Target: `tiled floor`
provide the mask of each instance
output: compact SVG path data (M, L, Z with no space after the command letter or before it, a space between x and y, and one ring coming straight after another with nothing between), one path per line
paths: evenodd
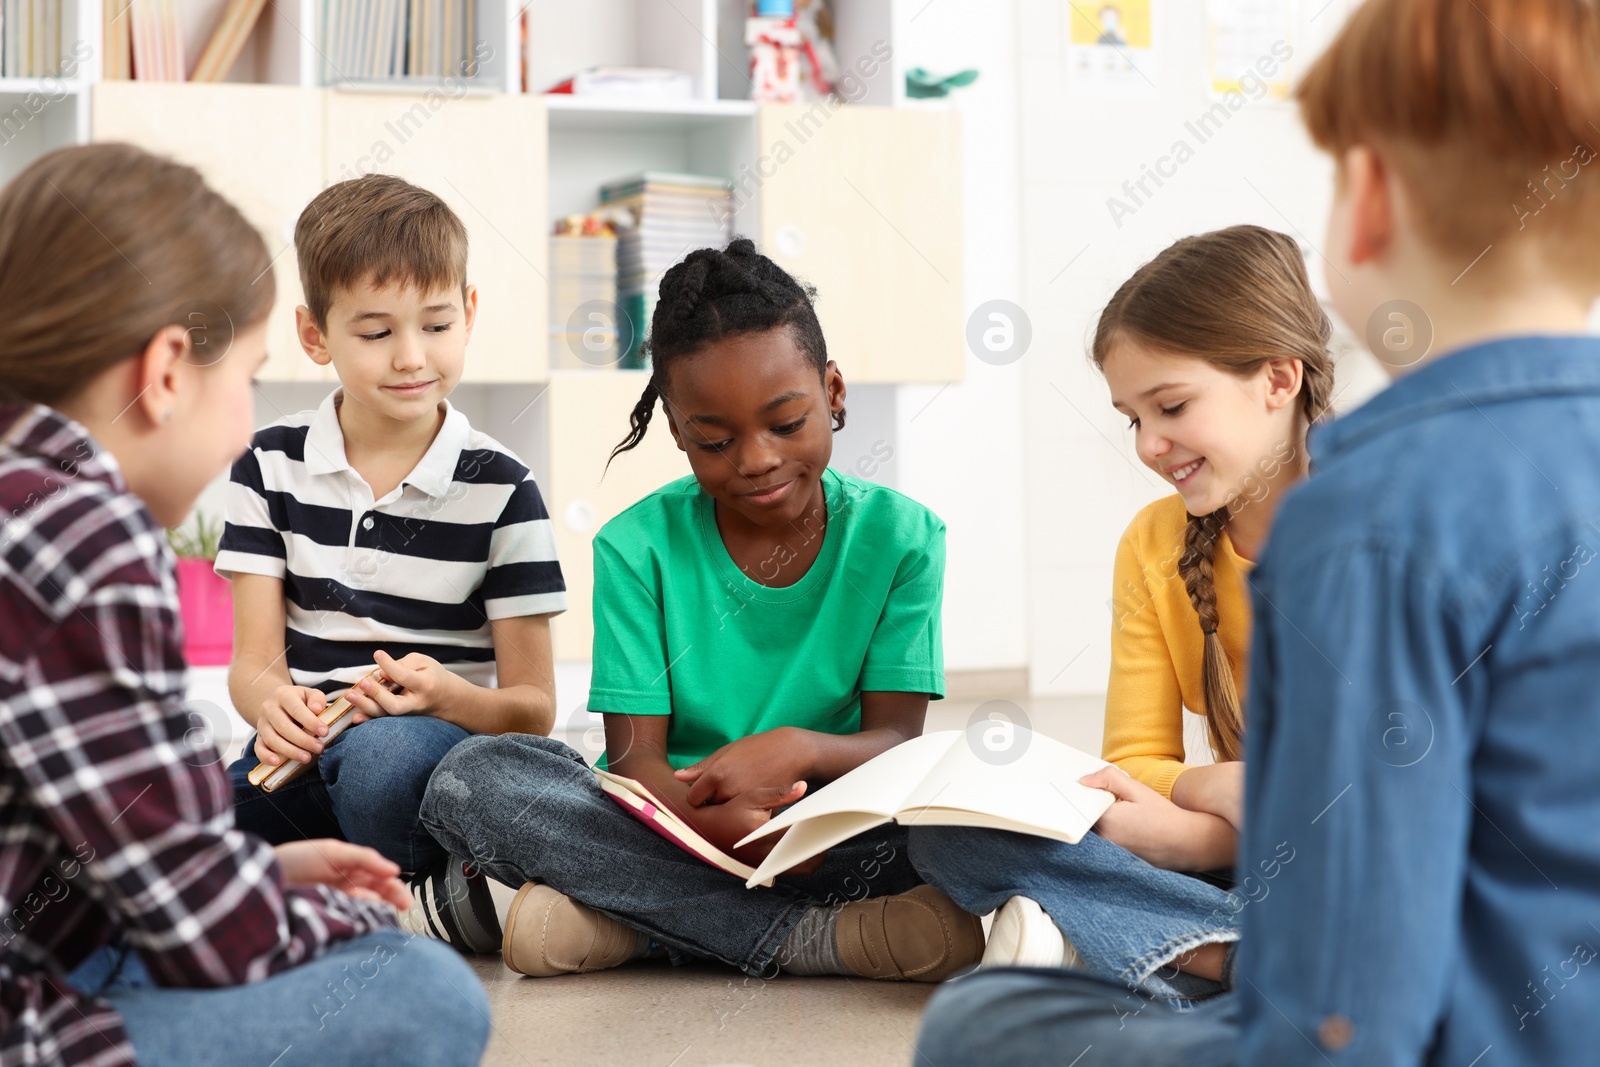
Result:
M485 957L473 963L490 996L493 1032L484 1067L532 1067L536 1065L605 1064L609 1067L808 1067L866 1067L910 1064L919 1018L931 986L836 978L749 979L731 968L703 964L675 969L665 963L645 962L606 972L549 979L524 979L504 967L497 958ZM1102 699L1017 699L1035 729L1095 754L1100 748ZM935 703L927 726L928 730L963 728L978 701Z

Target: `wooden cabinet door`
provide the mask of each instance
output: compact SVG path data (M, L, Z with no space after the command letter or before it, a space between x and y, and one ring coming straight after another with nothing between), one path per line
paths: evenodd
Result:
M270 317L267 363L258 377L276 381L332 381L332 371L315 365L301 349L294 330L294 307L303 301L292 240L294 224L303 208L321 188L321 152L322 92L290 86L239 84L196 85L181 83L110 81L92 87L91 140L128 142L196 167L213 187L230 199L261 232L273 261L277 297Z
M550 480L545 490L568 594L569 610L552 621L554 652L556 660L589 660L592 651L593 537L603 524L654 490L691 472L687 461L673 441L659 404L645 439L637 448L621 455L605 470L607 455L628 431L629 417L648 380L648 373L635 371L555 371L549 387Z
M440 92L407 93L328 90L324 148L326 182L330 183L376 172L395 174L437 193L460 217L469 233L468 279L479 291L478 319L467 352L464 382L524 382L545 380L548 372L546 245L547 129L544 104L540 96L500 95L454 97Z
M831 356L838 361L846 382L921 382L958 380L962 374L964 338L959 115L954 112L843 105L833 110L824 102L811 105L768 105L759 109L756 170L743 184L759 187L735 194L758 199L762 250L787 270L818 288L817 309Z

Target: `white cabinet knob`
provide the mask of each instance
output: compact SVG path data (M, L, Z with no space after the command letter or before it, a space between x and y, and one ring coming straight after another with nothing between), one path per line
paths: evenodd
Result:
M594 508L590 503L584 500L574 500L565 508L564 519L570 530L579 533L586 533L593 527L595 520Z
M804 252L806 243L804 234L798 227L790 226L785 226L778 229L774 236L774 248L782 256L791 258L801 256Z

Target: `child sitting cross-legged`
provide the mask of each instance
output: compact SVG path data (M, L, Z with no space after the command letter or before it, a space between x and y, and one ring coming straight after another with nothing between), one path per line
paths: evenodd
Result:
M482 874L448 854L418 822L423 791L438 759L471 734L548 733L555 712L549 616L566 605L548 514L530 472L510 451L474 428L447 398L461 378L479 300L467 277L467 234L460 220L436 195L393 176L373 175L329 186L300 215L295 240L307 305L297 309L299 340L312 361L336 370L341 385L315 410L286 417L260 431L233 469L227 520L216 567L233 581L237 648L228 681L234 704L258 733L232 770L239 824L273 842L332 836L371 846L399 865L417 898L413 926L471 953L497 950L501 934ZM317 764L271 794L248 782L254 766L317 759ZM319 714L341 693L356 707L355 725L328 741ZM366 677L376 666L403 689L395 694Z
M845 385L826 349L809 291L743 239L725 249L698 249L664 276L650 341L653 372L619 453L642 440L658 400L693 473L652 493L608 523L595 538L595 634L590 709L604 713L609 770L639 781L711 842L728 851L775 810L922 731L928 701L943 691L940 617L945 527L928 509L892 490L830 470L833 431L844 423ZM983 942L980 923L919 879L907 861L904 830L891 824L849 840L812 865L756 890L663 839L608 798L577 752L544 736L469 738L440 761L423 803L423 821L435 837L503 882L522 885L505 924L503 959L520 974L544 976L612 967L661 947L670 956L718 959L757 977L781 971L935 982L980 958ZM752 864L765 850L754 846L734 854Z

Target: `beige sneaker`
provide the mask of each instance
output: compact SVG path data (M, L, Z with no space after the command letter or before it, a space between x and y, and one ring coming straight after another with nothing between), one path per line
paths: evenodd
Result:
M503 929L502 958L509 969L534 978L570 973L583 973L614 967L631 959L638 943L639 933L544 884L529 882L522 886L512 902Z
M1034 900L1021 896L1013 896L999 909L992 924L981 964L983 968L1004 966L1083 968L1083 961L1074 947L1052 920Z
M981 920L961 909L935 888L925 885L902 894L858 901L843 905L837 920L837 944L842 961L856 975L877 979L938 982L980 961L985 944Z

